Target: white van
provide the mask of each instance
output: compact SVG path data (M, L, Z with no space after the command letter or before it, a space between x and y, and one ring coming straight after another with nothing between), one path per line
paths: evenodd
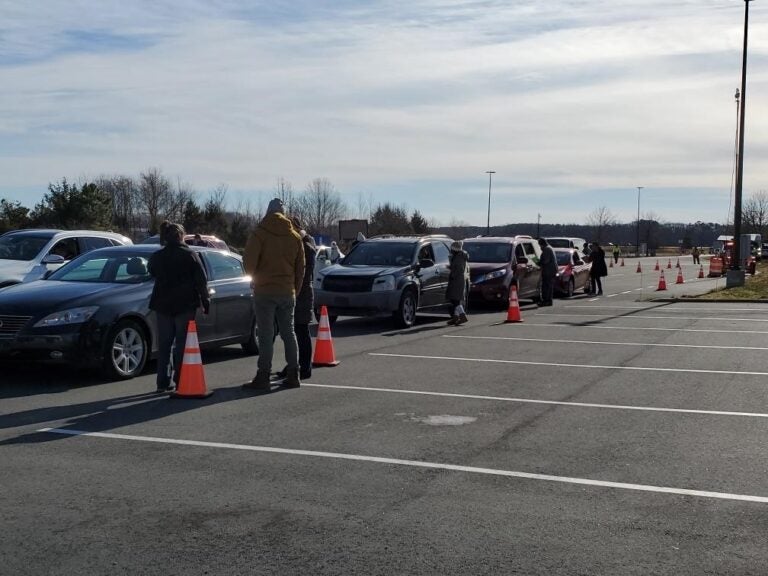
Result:
M580 253L585 253L585 247L587 243L586 239L575 237L546 237L547 242L554 248L573 248L579 250Z

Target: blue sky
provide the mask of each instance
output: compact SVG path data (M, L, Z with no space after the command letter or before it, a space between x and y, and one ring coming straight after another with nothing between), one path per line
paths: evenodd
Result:
M485 224L488 194L488 170L493 170L491 225L518 222L584 222L591 211L606 205L622 223L637 218L637 186L643 186L640 210L666 221L726 221L730 204L736 124L735 89L740 85L744 3L740 0L515 0L249 1L231 0L33 1L0 0L0 70L4 85L0 99L0 196L31 206L41 199L49 181L90 179L103 174L136 175L150 167L159 167L169 178L190 183L203 199L219 184L228 185L230 202L267 202L280 177L300 192L312 178L328 177L356 215L359 198L416 208L435 223ZM750 3L749 59L746 114L744 195L768 189L768 2Z

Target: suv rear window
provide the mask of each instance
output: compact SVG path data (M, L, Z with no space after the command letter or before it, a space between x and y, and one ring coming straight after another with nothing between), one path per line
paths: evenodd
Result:
M554 248L571 248L571 241L567 239L563 238L559 239L555 238L552 238L547 240L550 246Z
M369 241L358 244L353 251L346 256L343 261L344 266L356 265L389 267L390 266L406 266L412 263L414 251L414 244L402 242L373 242Z

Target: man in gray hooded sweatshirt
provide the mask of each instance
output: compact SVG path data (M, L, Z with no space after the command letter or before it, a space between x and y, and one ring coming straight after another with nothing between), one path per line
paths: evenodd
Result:
M288 388L300 387L297 343L294 331L294 312L296 296L301 289L305 265L304 250L300 236L284 213L283 203L278 197L269 202L266 215L247 240L243 261L246 272L251 275L258 332L259 353L257 374L250 383L245 384L243 388L269 392L273 352L274 327L276 319L285 350L286 376L282 386Z

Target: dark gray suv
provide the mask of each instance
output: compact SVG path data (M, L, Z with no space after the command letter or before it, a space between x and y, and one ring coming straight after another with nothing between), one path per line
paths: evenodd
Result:
M315 281L315 305L317 309L324 305L328 307L329 318L333 321L338 315L359 316L373 316L392 315L397 327L408 327L414 324L417 310L436 310L447 307L446 292L449 274L449 260L451 239L443 235L427 235L423 236L390 236L374 237L357 244L339 263L322 270Z

